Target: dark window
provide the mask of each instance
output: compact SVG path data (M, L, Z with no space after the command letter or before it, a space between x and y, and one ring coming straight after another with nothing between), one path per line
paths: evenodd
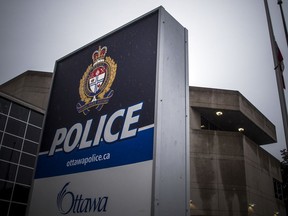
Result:
M7 148L3 146L0 150L0 159L5 160L11 162L18 163L19 159L20 153L19 151L16 151L12 149Z
M39 127L42 127L43 118L44 118L43 114L41 114L37 112L31 111L29 122L30 123Z
M8 122L6 130L6 132L12 133L12 134L23 137L25 132L25 125L26 127L25 123L19 121L11 118L8 118Z
M202 116L201 117L201 129L208 130L221 130L221 129L208 120Z
M13 103L11 108L10 115L11 116L24 121L27 121L29 112L30 111L26 108L17 104Z
M42 130L33 126L29 125L27 129L26 135L26 139L33 140L31 141L39 142L41 131Z
M26 205L22 204L12 203L10 209L9 216L24 216L25 214L26 209Z
M0 114L0 130L4 131L5 126L7 118L5 115Z
M19 168L17 176L17 183L22 183L28 185L30 185L32 181L33 171L32 169L27 168L20 166L19 167Z
M23 165L28 166L32 168L34 168L35 162L36 157L34 156L23 153L22 152L21 157L20 164Z
M0 179L0 199L10 200L12 192L13 186L13 184L5 181L1 181Z
M27 203L28 201L29 193L30 189L31 188L26 186L15 184L13 196L13 199L11 200L18 202Z
M23 147L23 151L29 153L36 155L37 153L38 148L38 144L25 140L24 143Z
M0 179L12 181L15 181L16 170L17 166L13 164L7 162L1 161L0 162L0 171L1 169L0 175Z
M9 109L10 105L10 102L7 100L1 97L0 98L0 113L8 114Z
M23 139L19 138L16 137L8 134L5 134L4 137L2 145L5 146L15 149L21 150L22 146Z
M283 184L279 181L275 179L273 179L274 190L275 194L275 198L279 199L280 200L284 199L283 198Z
M9 202L1 201L0 202L0 209L1 215L6 216L8 212L9 204Z

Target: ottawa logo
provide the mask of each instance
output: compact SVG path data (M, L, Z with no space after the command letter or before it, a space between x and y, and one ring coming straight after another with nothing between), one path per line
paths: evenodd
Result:
M67 182L57 196L57 206L60 213L64 215L71 215L68 213L78 214L82 215L86 213L105 212L107 211L108 200L108 196L98 197L86 197L85 198L83 194L76 194L71 191L68 190L68 186L71 182Z
M89 112L92 107L100 111L104 105L108 103L110 98L113 96L114 91L110 89L112 85L116 75L117 65L113 59L106 55L107 51L107 46L102 47L102 49L99 45L98 51L97 49L92 55L93 64L89 65L80 81L79 89L79 93L81 100L77 103L76 108L79 113L83 113L85 116Z

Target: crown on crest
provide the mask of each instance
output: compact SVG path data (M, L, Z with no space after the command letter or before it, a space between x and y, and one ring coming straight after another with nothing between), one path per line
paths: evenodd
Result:
M104 58L107 52L107 47L105 46L101 48L101 46L99 46L98 50L94 51L92 55L93 65L94 65L100 62L104 61Z

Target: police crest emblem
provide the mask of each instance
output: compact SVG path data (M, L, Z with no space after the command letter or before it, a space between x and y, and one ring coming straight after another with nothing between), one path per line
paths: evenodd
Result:
M76 108L78 113L82 113L85 115L89 112L92 107L100 111L104 105L108 103L110 98L113 96L114 91L110 89L112 85L116 75L117 65L113 59L108 56L106 56L107 52L107 46L102 47L102 49L99 45L99 49L92 53L92 59L93 63L89 65L84 73L82 78L80 81L79 89L79 93L81 100L77 103Z

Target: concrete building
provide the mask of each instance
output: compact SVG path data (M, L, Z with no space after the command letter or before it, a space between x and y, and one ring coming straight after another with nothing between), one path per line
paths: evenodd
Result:
M0 92L4 93L13 97L14 98L24 101L28 104L30 104L42 110L46 110L48 103L48 99L51 85L52 77L52 72L47 72L33 71L29 70L1 85L0 86Z
M44 115L47 104L48 94L50 87L52 73L41 73L33 71L28 71L0 86L0 216L24 216L28 203L28 199L34 171L37 154Z
M190 122L190 148L191 202L191 215L211 215L232 216L257 215L261 216L286 215L281 186L281 181L280 162L259 146L276 142L276 134L274 125L262 114L245 98L238 91L223 90L204 88L190 87L190 105L191 109Z
M257 215L261 216L286 215L281 187L280 162L266 151L262 149L262 145L276 142L275 126L246 99L237 91L224 90L194 87L190 87L190 140L191 204L191 215L220 216ZM39 138L39 134L42 128L42 121L47 105L52 77L52 73L28 71L0 86L0 208L1 216L15 215L20 216L25 214L32 178Z

